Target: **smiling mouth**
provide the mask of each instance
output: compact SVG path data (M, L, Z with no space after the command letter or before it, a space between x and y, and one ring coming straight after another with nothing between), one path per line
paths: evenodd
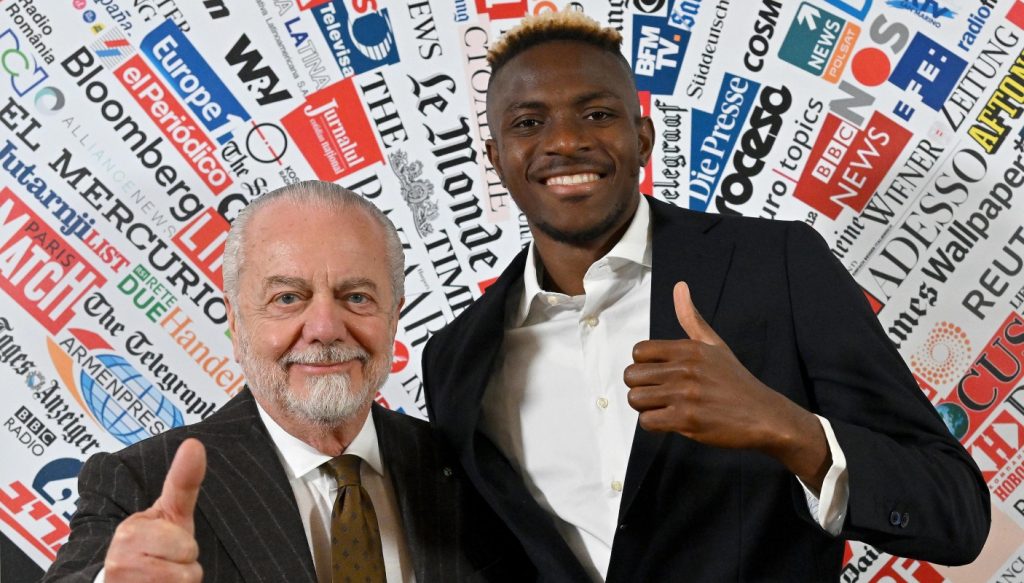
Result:
M583 184L597 181L601 179L601 175L594 173L581 173L579 174L556 176L545 179L543 183L548 186L563 186Z

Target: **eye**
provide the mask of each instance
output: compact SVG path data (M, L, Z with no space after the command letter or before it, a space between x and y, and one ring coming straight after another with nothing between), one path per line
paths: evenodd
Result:
M348 300L353 303L358 304L364 304L369 302L370 298L364 294L360 293L353 293L348 295Z
M536 127L540 125L540 121L536 119L532 118L525 118L513 122L512 127L517 128L532 128Z
M274 298L274 302L281 305L291 305L298 302L300 298L297 294L290 292L287 292L280 294Z
M612 118L614 116L610 112L604 111L592 111L585 116L589 119L596 121L602 121L607 120Z

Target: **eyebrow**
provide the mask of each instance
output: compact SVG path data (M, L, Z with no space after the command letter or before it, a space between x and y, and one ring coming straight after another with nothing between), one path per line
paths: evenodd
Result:
M303 278L290 276L276 275L264 278L263 287L264 290L281 287L287 287L307 290L311 287L308 281ZM378 287L374 281L368 278L359 277L343 280L338 285L333 286L335 291L345 291L357 288L364 287L374 291L378 291Z
M612 92L607 90L597 90L580 95L573 100L573 105L581 105L599 99L611 99L620 100L619 96ZM544 109L548 107L547 103L539 101L518 101L512 103L506 108L506 112L513 112L523 110Z

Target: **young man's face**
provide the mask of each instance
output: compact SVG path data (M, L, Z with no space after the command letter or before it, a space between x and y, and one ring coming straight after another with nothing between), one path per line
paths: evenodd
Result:
M640 117L638 100L628 71L614 55L590 45L573 41L553 41L528 49L508 62L492 81L488 96L488 112L493 138L486 143L491 162L530 223L535 236L577 245L600 243L624 228L636 209L640 169L650 156L653 140L653 127L649 119Z

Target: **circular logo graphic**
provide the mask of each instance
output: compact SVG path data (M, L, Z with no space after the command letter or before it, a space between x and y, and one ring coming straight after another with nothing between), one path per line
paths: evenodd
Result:
M96 19L96 13L92 10L87 10L83 12L83 20L87 23L93 23Z
M666 5L666 0L633 0L633 4L637 11L644 13L652 13L660 11Z
M967 433L969 429L969 419L963 408L956 404L947 402L939 404L936 409L951 434L959 440L963 438Z
M248 155L258 162L266 164L278 162L287 150L289 141L287 133L277 124L267 122L255 124L246 136L245 143Z
M395 341L394 346L392 367L391 370L392 373L397 373L403 370L408 365L409 359L409 352L407 347L402 343L398 341Z
M73 7L78 10L82 10L86 5L86 0L73 0Z

